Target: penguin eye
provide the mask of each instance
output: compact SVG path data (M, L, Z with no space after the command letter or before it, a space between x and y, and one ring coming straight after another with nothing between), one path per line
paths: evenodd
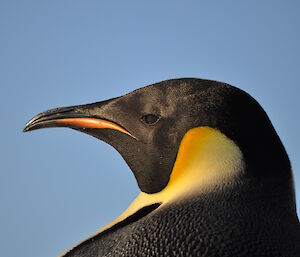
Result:
M152 114L147 114L143 116L142 115L141 119L145 124L149 125L153 125L155 124L159 121L160 117L156 115Z

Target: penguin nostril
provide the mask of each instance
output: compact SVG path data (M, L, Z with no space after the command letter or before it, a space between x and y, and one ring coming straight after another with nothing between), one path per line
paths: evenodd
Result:
M141 117L142 122L148 125L153 125L157 123L160 119L160 117L156 115L152 114L147 114Z

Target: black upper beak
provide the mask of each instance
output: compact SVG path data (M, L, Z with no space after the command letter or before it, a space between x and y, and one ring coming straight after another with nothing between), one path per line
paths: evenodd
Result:
M56 108L48 110L39 114L34 117L27 123L23 129L23 132L26 132L42 128L54 127L63 126L63 124L60 124L56 122L56 121L60 119L71 118L81 118L85 117L85 115L76 111L75 107L63 107L61 108Z
M23 132L26 132L34 130L43 128L58 127L68 127L76 129L110 129L117 130L130 136L135 138L131 133L117 123L95 116L91 116L87 108L89 105L84 106L76 106L57 108L51 109L41 113L32 118L24 127Z

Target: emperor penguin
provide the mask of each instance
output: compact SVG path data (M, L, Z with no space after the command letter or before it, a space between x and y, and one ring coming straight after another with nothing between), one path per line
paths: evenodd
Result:
M111 145L121 154L133 173L141 192L124 213L90 237L64 253L64 257L157 256L241 257L300 257L300 226L296 212L294 187L290 161L282 143L264 110L248 93L222 82L192 78L183 78L164 81L141 88L123 96L100 102L85 105L57 108L40 113L26 124L24 131L53 127L68 127L95 137Z

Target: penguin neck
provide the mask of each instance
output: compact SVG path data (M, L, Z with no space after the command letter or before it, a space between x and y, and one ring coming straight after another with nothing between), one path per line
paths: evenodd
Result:
M205 193L214 190L234 181L238 175L240 175L244 168L243 155L239 148L234 142L219 131L209 127L198 127L190 130L186 133L181 142L175 163L171 174L169 183L161 193L166 193L170 190L168 200L175 199L180 196L183 196L195 193Z
M149 194L141 192L124 213L111 223L101 229L98 233L103 231L109 228L137 212L144 207L159 203L162 206L172 202L180 200L190 196L196 195L196 197L217 190L222 190L227 186L234 184L237 177L243 170L244 166L243 157L242 153L237 145L218 130L208 127L198 127L190 130L185 134L181 142L170 178L166 187L160 192Z
M166 187L160 192L152 194L148 194L141 192L137 199L145 204L150 204L158 202L164 204L171 201L175 201L180 198L190 195L197 194L204 194L213 190L217 190L227 185L232 183L243 170L244 166L242 153L237 145L218 130L208 127L198 127L190 130L185 134L181 142L173 169L170 176L170 179Z

